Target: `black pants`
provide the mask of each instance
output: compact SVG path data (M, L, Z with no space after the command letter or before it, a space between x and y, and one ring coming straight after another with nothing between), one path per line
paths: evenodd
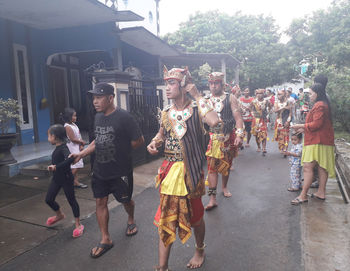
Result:
M77 218L80 216L80 209L77 201L75 197L74 188L74 181L73 179L69 179L67 180L62 180L58 181L56 180L52 180L48 189L45 201L54 211L58 211L60 208L59 204L55 201L57 195L61 188L63 188L64 192L69 203L72 209L74 217Z

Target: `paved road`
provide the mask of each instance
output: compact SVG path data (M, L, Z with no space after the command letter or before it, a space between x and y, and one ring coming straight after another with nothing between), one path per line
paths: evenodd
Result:
M220 193L218 197L219 207L212 211L205 214L205 218L207 230L206 239L207 246L206 251L207 257L202 270L235 271L289 271L304 270L301 258L300 235L300 208L289 205L294 195L286 191L288 179L288 161L278 154L275 143L269 142L267 156L263 157L255 152L255 146L242 151L235 163L235 168L230 177L229 187L233 195L231 199L225 199ZM99 259L93 259L89 257L90 248L99 242L99 233L97 224L94 216L89 218L84 221L86 231L82 238L76 239L71 238L72 229L66 229L37 247L2 266L0 270L71 270L152 270L152 266L157 262L157 248L158 236L152 221L158 202L158 195L156 189L148 188L134 198L137 204L136 217L140 232L135 236L130 238L125 236L126 216L122 207L118 206L111 211L110 222L110 229L115 246L112 250ZM177 240L173 247L170 263L171 270L186 270L185 265L192 255L194 248L193 236L184 246ZM208 202L206 195L203 199L204 204Z

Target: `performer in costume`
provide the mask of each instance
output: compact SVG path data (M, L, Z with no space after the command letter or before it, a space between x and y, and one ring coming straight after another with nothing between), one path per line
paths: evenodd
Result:
M204 209L201 198L205 191L203 167L205 156L201 147L201 139L204 132L202 120L212 127L219 123L219 119L216 113L200 95L195 85L191 83L189 72L185 69L174 68L168 71L165 67L164 72L164 79L166 83L166 96L173 101L172 105L165 108L161 114L159 131L147 148L151 154L158 154L157 148L164 144L165 159L158 171L156 182L160 192L160 203L153 223L158 227L159 239L159 263L155 270L168 270L168 261L172 244L176 238L176 228L178 228L178 236L184 244L191 236L191 227L194 228L196 242L194 255L187 265L188 268L200 268L204 261L204 244L205 226L203 218ZM189 99L188 92L196 101Z
M237 99L231 94L224 92L224 74L220 72L214 72L209 75L209 86L211 93L206 98L210 104L218 114L221 121L216 127L209 129L210 139L206 153L208 165L208 180L209 184L208 195L210 196L210 200L206 208L207 211L211 210L217 206L216 196L217 190L218 176L219 172L222 176L222 190L225 197L230 197L232 196L227 187L231 165L234 157L236 157L238 153L238 147L242 144L242 140L244 136L243 122L239 105ZM238 129L235 132L235 123Z
M244 126L245 132L247 139L245 146L245 147L249 147L250 146L249 144L251 137L251 130L253 118L253 116L251 112L251 102L255 99L252 97L250 97L250 92L249 88L245 88L243 92L244 96L242 97L240 97L239 101L240 107L242 111L242 117L244 122Z
M278 91L278 98L275 102L274 108L274 112L277 114L276 119L275 125L274 140L278 142L278 147L280 151L282 154L286 151L288 150L289 138L289 134L291 118L291 106L287 99L286 95L286 91L284 89ZM284 157L286 157L285 154Z
M266 153L267 133L267 119L268 113L271 107L269 100L265 99L264 98L265 90L263 89L258 89L254 92L256 93L256 98L252 101L251 105L251 109L253 113L252 133L256 138L257 147L258 147L257 151L260 152L261 150L261 143L262 145L262 153L264 157Z

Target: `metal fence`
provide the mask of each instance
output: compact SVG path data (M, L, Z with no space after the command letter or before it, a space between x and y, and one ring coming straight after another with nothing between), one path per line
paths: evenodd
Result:
M130 113L134 116L140 128L145 139L145 146L134 151L133 156L134 164L141 164L149 161L157 157L152 156L147 152L146 147L150 142L151 140L159 130L159 124L157 116L158 114L158 108L162 109L163 105L163 100L162 91L156 88L156 85L154 81L136 80L131 80L129 86L129 109Z

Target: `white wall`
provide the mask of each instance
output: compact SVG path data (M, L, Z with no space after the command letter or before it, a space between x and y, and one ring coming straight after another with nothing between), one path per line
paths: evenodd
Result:
M156 4L155 0L128 0L126 6L123 0L118 0L118 9L121 10L130 10L143 17L144 17L144 21L132 22L120 22L119 25L120 28L133 27L138 26L142 26L144 27L155 35L157 35L157 29L156 8ZM153 19L150 18L150 14L152 14Z

